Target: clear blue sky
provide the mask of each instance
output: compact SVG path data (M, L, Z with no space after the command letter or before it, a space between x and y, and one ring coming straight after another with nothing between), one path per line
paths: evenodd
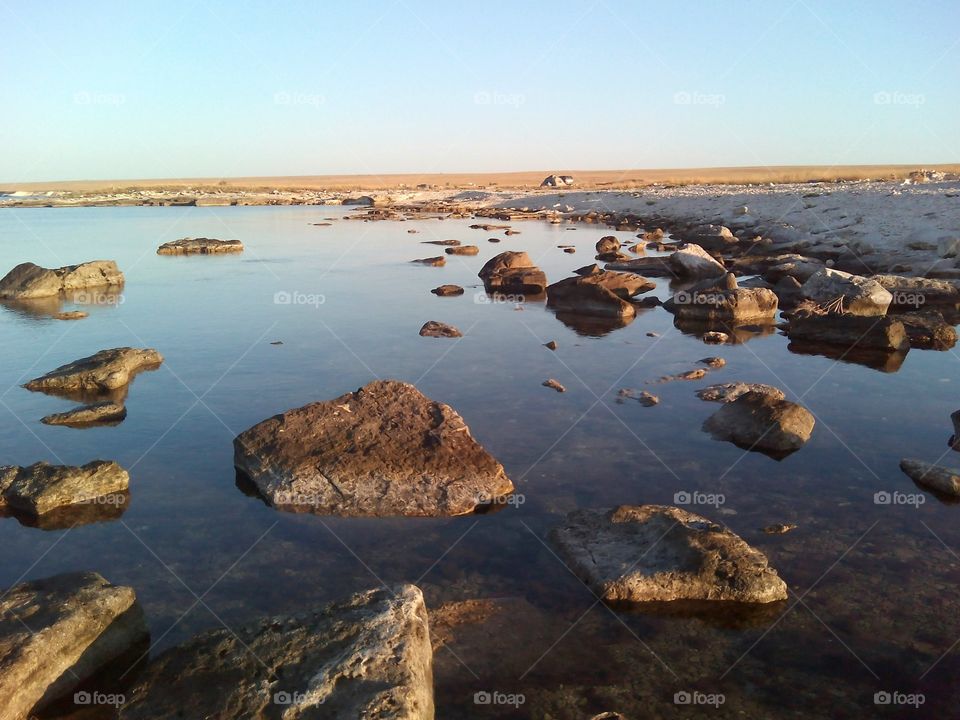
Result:
M960 1L923 1L782 0L732 2L510 1L467 2L402 0L342 2L0 2L0 181L349 173L596 169L791 164L927 163L960 161Z

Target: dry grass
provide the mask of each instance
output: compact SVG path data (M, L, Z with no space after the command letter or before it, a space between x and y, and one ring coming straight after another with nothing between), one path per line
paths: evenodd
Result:
M576 181L575 189L632 189L654 184L673 185L712 184L757 184L874 179L901 180L918 168L960 173L960 164L932 165L795 166L585 171L569 170L487 173L348 175L209 178L100 181L59 181L0 184L0 191L24 190L29 191L62 190L80 193L101 192L121 192L142 189L178 191L187 189L200 191L231 190L263 191L282 190L323 190L349 192L379 190L416 189L419 184L436 190L477 188L525 190L538 187L543 178L552 173L573 175Z

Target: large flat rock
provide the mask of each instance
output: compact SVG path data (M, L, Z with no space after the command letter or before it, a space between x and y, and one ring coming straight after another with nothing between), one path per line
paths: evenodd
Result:
M208 238L192 238L188 237L164 243L158 247L157 254L166 255L211 254L236 253L243 252L244 246L240 240L223 240Z
M40 516L66 506L89 504L106 504L109 498L114 497L116 503L124 504L129 484L129 474L116 462L96 460L81 466L52 465L43 461L26 467L12 466L0 466L0 508L7 508L34 516Z
M73 361L27 383L24 387L30 390L56 394L97 393L107 393L126 386L138 372L157 368L163 361L162 355L154 349L142 349L124 347L103 350L91 356Z
M432 656L427 613L420 590L410 584L389 590L385 588L364 592L300 618L274 617L250 626L210 631L160 655L146 669L129 695L129 703L120 711L120 720L180 720L184 718L216 718L220 720L246 720L253 718L317 719L430 720L434 717L432 667Z
M60 575L15 586L0 595L0 720L23 720L50 702L65 695L109 664L143 645L147 638L147 629L142 612L132 588L112 585L96 572L80 572Z
M268 502L279 509L351 516L386 516L393 515L440 516L467 514L493 499L510 494L514 489L502 466L472 436L462 418L448 406L425 397L413 385L393 380L379 380L329 401L313 403L267 419L244 432L234 440L236 467L251 479Z
M802 406L767 392L751 390L738 396L735 400L726 403L715 413L706 420L703 427L717 439L726 440L746 449L761 451L776 457L788 454L802 447L810 438L815 422L814 416Z
M552 531L551 539L575 573L584 580L599 597L608 602L640 602L685 600L765 603L786 599L786 584L769 565L766 557L728 529L705 518L677 507L655 505L623 506L609 510L581 510L571 513L563 524Z
M114 261L98 260L70 266L48 269L29 262L18 265L0 280L0 299L15 300L25 300L55 296L65 292L105 286L118 286L124 284L124 277Z

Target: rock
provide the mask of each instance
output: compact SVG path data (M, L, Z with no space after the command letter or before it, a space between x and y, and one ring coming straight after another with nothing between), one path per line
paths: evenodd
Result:
M35 517L69 505L93 503L111 496L124 496L129 486L129 474L115 462L97 460L80 467L49 464L43 461L26 467L12 466L0 466L0 506L31 515ZM117 497L117 503L125 503Z
M797 255L782 256L789 259L767 268L762 274L764 279L775 284L785 278L791 278L802 284L806 282L814 275L826 267L822 261Z
M815 423L813 415L803 407L795 403L759 392L746 392L735 400L727 403L705 421L704 429L718 439L726 440L746 449L757 450L776 456L789 453L802 447L809 439Z
M236 467L250 478L270 504L281 509L354 516L414 515L419 516L442 516L472 513L481 503L479 498L500 498L514 490L502 466L473 439L462 418L450 406L427 399L413 385L391 380L380 380L330 401L313 403L267 419L240 434L234 441Z
M623 388L618 391L617 403L622 404L625 400L630 399L638 401L642 406L649 407L654 406L660 402L659 397L647 391L640 391L630 388Z
M565 392L565 387L556 380L551 378L546 380L541 384L544 386L553 389L560 393Z
M24 387L30 390L48 393L106 392L126 386L140 371L156 369L164 359L155 349L139 349L124 347L105 350L60 367L27 383Z
M598 254L615 253L620 250L621 245L619 240L614 236L604 236L596 243L595 247Z
M798 312L790 316L787 332L789 339L796 340L870 350L882 350L886 351L907 350L910 343L903 323L891 316L882 317L870 316L842 315L835 313L822 314Z
M597 596L608 602L640 602L688 600L766 603L786 599L787 586L769 566L766 557L729 530L703 517L676 507L654 505L622 506L607 511L579 510L567 516L565 523L551 532L551 538L574 572L587 583Z
M642 239L648 242L657 242L661 241L665 236L665 231L661 228L656 228L655 230L643 232L640 236Z
M569 248L565 248L564 247L563 252L569 254L574 254L576 251L576 249L571 247Z
M500 243L502 239L494 237L490 237L492 238L488 238L488 242L491 243Z
M669 262L671 266L679 276L694 279L703 279L716 277L722 275L726 272L724 266L700 246L692 243L686 243L679 246L677 250L669 256Z
M676 293L665 307L683 321L707 322L722 322L738 324L771 321L775 318L778 308L778 299L774 291L764 288L739 288L733 273L727 273L722 281L714 284L712 280L705 285Z
M370 207L374 205L375 201L373 197L366 195L361 196L343 198L340 205L353 206L365 206Z
M739 241L727 227L716 225L708 225L697 228L689 237L688 241L707 250L722 251L736 245Z
M458 255L471 256L479 254L479 247L472 245L460 245L462 246L448 247L445 249L445 253L451 255Z
M937 253L940 258L952 258L957 256L960 251L960 237L948 236L938 238L937 249Z
M112 585L96 572L73 572L20 584L5 591L0 598L0 717L4 720L24 720L55 700L69 694L84 682L112 663L142 650L148 641L148 633L142 610L132 588Z
M674 375L661 377L659 382L669 382L675 380L682 380L689 381L702 379L707 373L706 369L702 368L698 368Z
M729 335L725 333L717 331L708 331L703 334L702 341L707 344L723 344L729 341Z
M120 711L120 720L181 720L187 707L189 717L240 720L251 718L362 718L390 720L432 720L434 716L432 658L428 618L421 591L411 584L359 593L348 599L300 617L271 617L254 624L206 632L160 655L146 668L129 694L129 703Z
M766 534L785 534L797 528L797 525L793 524L774 524L772 525L766 526L761 530Z
M785 394L777 388L769 385L752 383L733 382L713 385L698 390L696 394L701 399L707 401L726 403L734 401L746 393L751 392L770 396L778 400L785 400Z
M721 357L707 357L697 361L706 365L711 368L716 369L722 368L726 365L726 361Z
M564 187L573 185L574 181L573 176L567 175L549 175L541 182L540 187Z
M654 256L630 259L625 261L609 262L604 266L608 270L634 272L641 275L653 277L677 277L678 273L670 261L669 257Z
M244 246L240 240L222 240L207 238L192 238L188 237L162 244L157 248L157 254L164 255L209 254L236 253L243 252Z
M464 294L464 288L457 285L445 284L431 290L431 293L441 297L454 296L458 296Z
M123 285L124 277L114 261L92 261L80 264L53 269L44 268L31 263L22 263L11 270L0 282L0 299L23 300L55 296L66 292L98 287Z
M645 245L639 243L629 247L628 250L632 253L636 255L645 255Z
M803 296L824 307L841 296L843 312L851 315L868 316L885 315L892 300L892 295L878 281L829 268L823 268L812 275L800 288Z
M949 350L957 344L957 333L955 327L945 321L942 314L933 310L913 312L899 314L895 317L903 324L912 348L942 350Z
M552 351L554 351L558 348L558 344L556 341L552 340L548 342L544 344L545 345L543 346Z
M126 417L126 409L123 404L107 401L78 407L68 411L49 415L42 418L41 422L50 425L64 425L74 427L80 427L98 424L117 424Z
M428 244L442 246L456 247L461 245L461 241L454 239L449 239L445 240L438 240L424 241L420 244Z
M655 287L654 283L638 275L605 271L592 274L567 278L551 285L547 289L547 305L559 311L606 317L634 317L636 310L628 301L637 294L651 290Z
M892 301L889 308L918 308L922 305L941 304L955 305L960 304L960 289L955 282L926 278L891 275L872 275L869 279L877 282L892 295Z
M574 270L574 273L581 276L585 276L597 274L603 272L598 264L594 263Z
M495 256L485 263L478 274L488 292L513 293L542 293L546 287L546 277L542 270L535 266L526 252L518 251L506 251Z
M919 484L944 494L954 496L960 496L960 470L951 469L914 459L901 459L900 468L912 479Z
M455 338L462 337L462 333L455 327L438 321L428 321L422 327L419 332L420 336L427 337L432 337Z
M446 263L445 257L441 256L432 257L412 260L411 263L421 264L436 267L443 267Z
M58 312L52 315L52 319L63 320L77 320L86 318L89 314L84 311L67 311L65 312Z

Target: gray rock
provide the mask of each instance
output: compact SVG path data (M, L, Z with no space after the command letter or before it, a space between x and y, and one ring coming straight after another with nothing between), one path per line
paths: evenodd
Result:
M412 260L410 263L426 265L434 267L443 267L446 263L445 257L441 256L435 256L437 257L432 257Z
M607 511L581 510L571 513L563 524L552 531L551 538L573 570L602 600L636 602L688 600L766 603L787 598L786 584L769 565L766 557L729 530L700 516L676 507L652 505L618 507Z
M0 720L23 720L54 700L66 695L106 666L144 645L148 636L143 614L132 588L112 585L96 572L65 574L21 584L7 590L0 598Z
M960 471L936 465L919 460L905 458L900 461L900 468L913 480L922 485L944 494L955 496L960 496Z
M145 670L129 694L130 700L120 713L121 720L182 720L186 708L188 717L245 720L249 718L365 718L383 720L430 720L434 719L432 656L427 613L421 591L411 584L389 589L383 588L362 593L302 617L270 617L257 624L207 632L158 656Z
M105 350L60 367L38 378L33 379L24 386L29 390L49 393L108 392L126 386L140 371L156 369L164 360L160 353L153 349L140 349L123 347Z
M911 308L916 308L921 305L942 304L955 305L960 304L960 289L955 282L928 278L908 277L893 275L874 275L868 278L875 281L892 294L892 301L890 307Z
M509 495L514 489L502 466L473 439L462 418L450 406L426 398L414 386L393 380L380 380L330 401L313 403L268 419L240 434L234 441L236 467L248 476L271 505L286 510L357 516L413 515L420 516L442 516L472 513L487 500Z
M193 238L187 237L175 241L171 241L160 245L157 250L157 254L162 255L213 254L232 253L241 253L245 248L240 240L223 240L208 238Z
M424 337L447 338L457 338L462 337L462 333L455 327L438 321L428 321L420 328L419 335Z
M809 411L800 405L763 392L746 392L733 401L727 403L705 421L704 429L718 439L726 440L746 449L757 450L775 456L787 454L802 447L809 439L816 421Z
M114 261L91 261L82 264L52 269L43 268L32 263L22 263L11 270L0 282L0 299L23 300L55 296L66 292L98 287L123 285L124 277Z
M716 384L698 390L696 394L701 400L725 403L732 402L748 392L754 392L772 397L778 400L785 400L785 394L779 389L770 385L738 382Z
M12 466L0 467L0 509L5 507L37 517L60 508L71 505L101 503L110 497L122 505L129 486L129 474L115 462L96 460L81 466L52 465L45 462L39 462L26 467Z
M823 268L812 275L801 287L802 295L820 305L825 305L842 296L843 311L850 315L871 316L884 315L893 299L891 294L876 280L828 268Z
M41 422L50 425L61 425L73 427L81 427L102 424L115 424L125 419L127 411L124 405L109 401L81 406L65 412L52 414L44 417Z
M693 279L702 279L711 278L723 275L726 271L724 266L700 246L692 243L686 243L679 246L677 250L669 256L669 261L678 276Z

